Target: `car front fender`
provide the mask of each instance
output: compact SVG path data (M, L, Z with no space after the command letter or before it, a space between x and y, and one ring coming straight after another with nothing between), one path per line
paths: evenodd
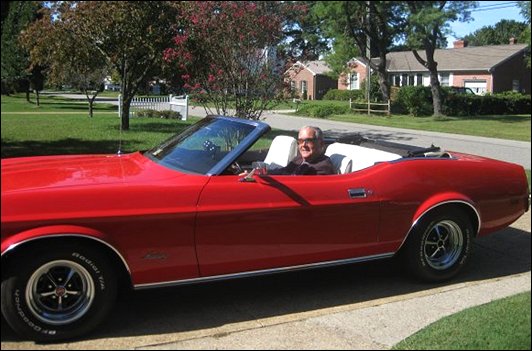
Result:
M118 249L113 245L109 241L104 234L91 228L69 225L54 225L30 229L13 235L2 241L1 248L1 254L2 258L9 253L14 251L18 247L30 243L36 242L37 240L75 238L90 240L105 246L116 254L122 262L127 271L130 272L128 264Z

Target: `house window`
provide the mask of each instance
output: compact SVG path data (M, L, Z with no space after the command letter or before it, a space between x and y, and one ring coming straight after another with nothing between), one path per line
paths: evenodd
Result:
M408 83L408 74L402 74L401 85L402 86L406 86Z
M349 74L349 90L358 90L359 88L359 78L358 73L354 72Z
M290 80L290 85L291 91L295 91L296 89L296 82L292 80L291 82Z
M449 86L449 73L442 73L440 76L440 82L441 86Z
M519 92L520 90L520 81L518 80L512 80L512 91Z
M308 88L307 87L307 81L304 80L300 82L301 92L302 98L306 100L307 98L307 92Z
M408 78L408 85L412 86L416 83L414 83L415 76L413 75L409 75Z
M421 74L417 74L416 77L416 85L418 86L422 86L423 84L423 75Z
M401 76L399 75L395 75L393 76L394 78L394 86L395 86L399 87L401 84Z

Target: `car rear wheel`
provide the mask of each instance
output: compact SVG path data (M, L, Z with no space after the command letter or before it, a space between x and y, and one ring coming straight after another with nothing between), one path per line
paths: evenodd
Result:
M406 248L406 260L409 270L417 277L428 282L438 282L450 279L456 275L468 261L471 253L473 230L471 222L467 216L455 208L451 208L436 210L420 220L413 229Z
M3 277L1 288L2 313L10 326L20 335L36 341L53 341L74 338L91 330L105 318L115 299L117 290L114 270L106 257L95 249L90 247L71 247L63 246L29 251L9 262L8 272Z

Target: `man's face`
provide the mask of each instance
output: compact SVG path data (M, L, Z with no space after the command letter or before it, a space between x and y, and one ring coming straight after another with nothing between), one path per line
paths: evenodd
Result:
M308 161L317 156L320 155L321 150L322 146L320 142L317 140L315 130L308 128L306 128L299 131L298 138L298 145L299 151L305 161Z

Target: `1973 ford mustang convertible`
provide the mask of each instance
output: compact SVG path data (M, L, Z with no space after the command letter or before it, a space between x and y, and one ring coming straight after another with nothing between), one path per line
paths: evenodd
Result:
M422 148L346 136L328 141L326 152L336 167L337 175L268 175L263 169L285 166L297 153L296 140L287 134L269 138L270 127L262 122L210 115L150 151L116 155L48 156L5 159L1 160L1 262L2 268L1 309L9 325L22 336L43 342L78 337L97 326L113 306L119 284L128 284L135 289L175 285L396 257L418 278L428 281L442 281L454 277L468 261L474 238L505 228L529 209L529 190L524 169L518 165L457 152L443 151L436 147Z

